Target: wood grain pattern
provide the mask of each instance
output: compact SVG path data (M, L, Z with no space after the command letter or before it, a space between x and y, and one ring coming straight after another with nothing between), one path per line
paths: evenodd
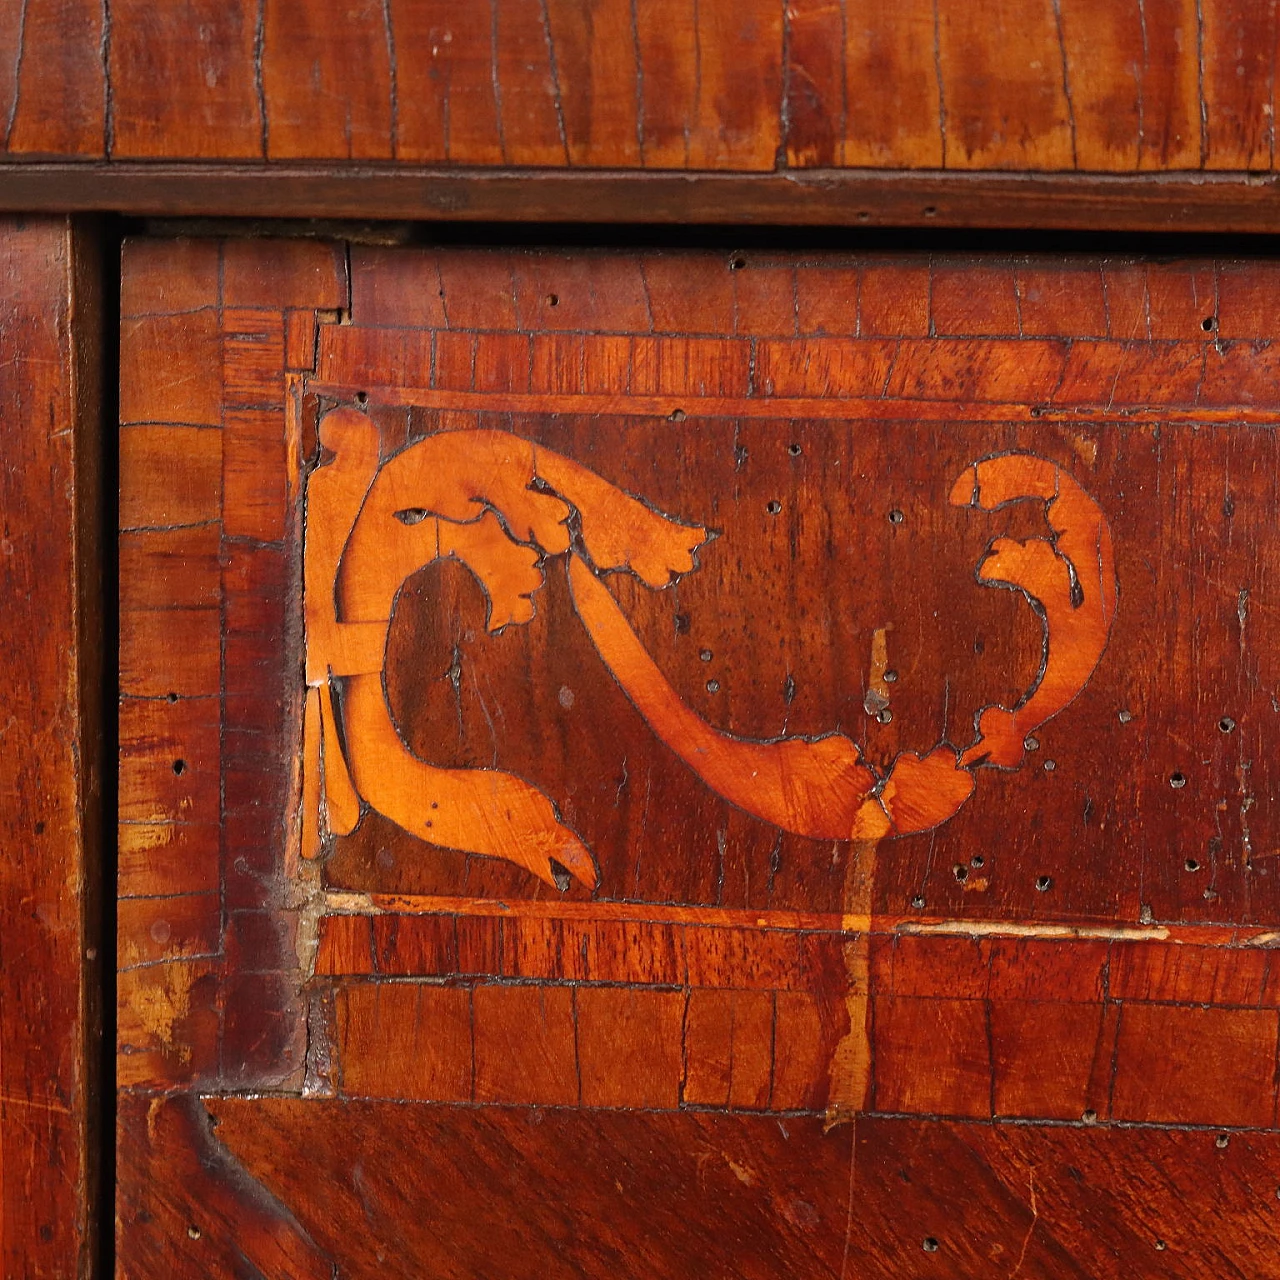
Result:
M0 482L4 526L0 574L6 605L0 627L9 680L0 769L5 854L0 860L0 909L5 929L0 984L0 1270L9 1275L87 1275L95 1250L99 1097L98 1074L101 847L101 683L104 677L99 593L102 561L98 488L101 401L98 374L99 286L90 244L63 219L9 220L0 225L0 276L4 280L0 319L0 420L8 456Z
M1278 1044L1274 658L1265 631L1275 603L1274 274L1268 263L1094 259L270 247L137 244L125 357L159 374L130 401L138 472L122 542L124 632L133 658L122 708L121 1082L121 1256L139 1277L289 1256L300 1274L568 1274L901 1275L905 1259L955 1275L1266 1275L1276 1164ZM714 762L771 741L812 747L834 729L858 753L886 822L867 832L803 802L803 768L742 790ZM159 691L149 649L210 613L208 692ZM530 837L510 784L545 803L556 848ZM215 351L217 387L187 384L167 365ZM181 487L164 494L154 458L186 446ZM944 773L973 791L935 812ZM434 790L445 773L471 787L461 801ZM639 645L666 685L628 663ZM197 1089L218 1125L212 1135L190 1099Z
M64 0L28 0L5 17L0 102L5 154L14 159L62 156L110 159L397 162L542 169L773 171L780 161L790 168L1125 173L1190 170L1242 174L1272 169L1276 10L1270 0L1007 0L977 8L961 0L904 0L896 4L765 3L761 0L657 0L636 7L623 0L495 0L490 6L366 1L323 13L293 0L189 5L163 19L135 0L100 9Z
M650 1275L839 1276L842 1270L878 1278L937 1272L973 1280L1022 1268L1022 1274L1110 1280L1130 1276L1195 1280L1210 1274L1266 1274L1274 1254L1276 1135L1235 1134L1221 1147L1211 1132L989 1125L871 1118L823 1134L816 1121L702 1113L664 1115L529 1108L473 1108L229 1099L211 1102L219 1139L280 1202L295 1206L299 1223L340 1274L474 1276L492 1269L514 1277L591 1274L622 1264ZM153 1182L136 1184L139 1208L177 1199L216 1247L217 1209L203 1209L161 1165ZM206 1246L178 1233L173 1253L198 1265ZM430 1211L405 1212L407 1176L428 1196ZM145 1257L146 1231L131 1225L124 1238L127 1257ZM494 1211L521 1196L519 1216ZM370 1225L395 1222L393 1241ZM543 1193L523 1199L529 1184Z

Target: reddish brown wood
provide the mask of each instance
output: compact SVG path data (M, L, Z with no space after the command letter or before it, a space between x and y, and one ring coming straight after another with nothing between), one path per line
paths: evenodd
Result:
M0 101L7 109L4 149L12 158L63 157L443 162L455 165L770 171L782 156L790 166L1109 172L1203 170L1242 174L1272 168L1276 11L1270 0L1160 0L1119 6L1107 0L1011 0L979 10L961 0L908 0L870 5L673 0L630 7L622 0L502 0L490 7L368 2L325 14L291 0L192 6L164 21L135 0L112 7L108 21L88 5L30 0L5 19L11 58L0 73Z
M98 492L100 416L98 267L88 242L63 219L7 220L0 227L0 276L4 280L0 324L0 407L7 457L0 484L4 610L0 633L9 679L0 790L4 797L4 855L0 862L0 906L5 927L0 967L0 1177L3 1192L0 1219L0 1269L11 1275L88 1276L94 1258L100 1134L98 1066L101 857L101 537Z
M816 1120L715 1114L660 1115L530 1108L470 1108L230 1099L212 1102L219 1140L282 1202L295 1206L300 1223L342 1274L473 1276L494 1268L503 1275L592 1274L623 1266L647 1275L840 1276L896 1277L936 1272L968 1279L1011 1272L1084 1280L1266 1273L1274 1255L1276 1135L1236 1133L1221 1147L1212 1132L1009 1126L866 1118L823 1134ZM207 1237L215 1223L171 1175L136 1185L139 1208L183 1196ZM144 1257L148 1236L136 1226L123 1236L125 1257ZM178 1236L173 1253L198 1262L207 1246ZM373 1224L396 1223L390 1239ZM499 1211L519 1199L518 1214Z
M1263 623L1275 606L1274 269L1264 262L368 249L237 244L139 245L124 330L137 470L123 539L122 900L122 1256L140 1277L205 1263L158 1223L192 1221L218 1251L241 1213L246 1255L284 1246L347 1273L531 1274L568 1266L656 1274L900 1274L904 1256L963 1275L1264 1275L1275 1186L1280 977L1275 971L1275 663ZM836 730L856 745L896 827L815 832L767 796L735 794L708 759L742 741ZM293 1214L243 1210L181 1180L208 1135L158 1142L145 1110L197 1089L220 1121L222 1183L256 1179ZM581 603L582 573L612 601L686 709L723 734L692 753ZM506 821L484 789L503 775L544 798L587 861L553 862L533 838L494 850L466 842ZM1044 687L1002 737L981 708L1015 705L1044 660L1045 629L1022 595L981 585L1010 557L1042 553L1051 526L1077 580L1028 584L1049 622ZM472 788L453 849L429 845L433 770ZM182 661L197 695L160 689L162 645L207 624ZM173 495L154 482L156 451L193 442ZM947 768L908 785L895 771L942 741ZM219 378L186 383L173 368L214 351ZM1112 535L1120 605L1109 621L1104 530ZM664 538L719 535L678 565ZM943 774L973 787L943 814ZM994 510L1014 481L1040 499ZM292 1097L239 1101L218 1095L266 1088ZM395 721L373 741L383 694Z

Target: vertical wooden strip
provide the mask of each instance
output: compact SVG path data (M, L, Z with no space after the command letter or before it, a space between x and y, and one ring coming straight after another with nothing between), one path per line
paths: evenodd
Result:
M96 919L101 881L100 834L101 719L97 709L102 676L100 522L97 463L101 406L97 367L101 315L91 246L64 220L6 220L0 227L0 416L8 464L0 471L0 500L5 526L0 589L9 606L0 613L0 643L7 669L6 721L0 765L4 844L0 860L0 918L4 928L0 976L0 1183L3 1187L0 1251L5 1275L83 1274L92 1254L97 1128L98 950Z
M569 161L554 44L541 0L493 0L494 85L499 99L501 130L508 164L525 166L565 166Z
M389 0L398 56L397 83L399 157L404 160L422 162L443 160L476 165L503 164L505 156L495 79L491 7L484 1L456 5L452 0Z
M947 129L939 87L939 63L935 37L935 10L932 0L876 0L866 4L844 0L843 11L847 30L842 71L847 88L841 163L848 166L938 168L948 164Z
M637 49L633 25L631 0L547 0L549 37L554 46L569 161L572 166L638 167L640 163L640 137L638 125L638 96L634 88Z
M833 167L843 162L847 105L845 80L847 0L798 0L787 6L785 104L787 164L792 167Z
M1018 3L1008 0L976 7L967 0L938 0L939 30L938 57L946 104L947 168L970 168L1068 170L1075 165L1070 105L1065 92L1062 63L1052 0Z
M2 153L97 158L109 153L102 55L104 7L99 0L61 0L57 4L29 2L6 5L0 28L0 45L7 53L0 61L0 125L3 129Z
M1276 44L1276 0L1203 0L1204 52L1205 167L1214 170L1252 170L1272 168L1274 149L1274 87Z
M113 86L113 158L264 158L262 121L253 64L257 9L256 0L194 0L185 6L185 22L157 20L155 6L147 0L116 0L111 12L110 68Z
M392 124L390 58L382 0L359 0L340 6L317 6L305 0L264 0L262 47L262 94L266 104L265 151L269 159L392 159Z
M669 0L660 4L635 4L635 15L638 63L641 154L645 168L682 169L692 167L690 140L693 116L697 108L698 82L698 56L693 0Z
M1140 117L1140 169L1153 171L1200 168L1201 161L1201 132L1198 61L1192 54L1198 47L1197 0L1144 0L1140 10L1143 27L1143 52Z
M782 90L782 9L776 0L737 0L732 4L700 4L695 7L697 74L689 152L690 166L699 169L773 170L782 141L780 110Z
M1096 172L1130 172L1138 167L1142 146L1145 104L1143 97L1144 51L1143 6L1135 2L1126 3L1092 0L1057 0L1062 39L1062 58L1067 66L1076 131L1076 168Z

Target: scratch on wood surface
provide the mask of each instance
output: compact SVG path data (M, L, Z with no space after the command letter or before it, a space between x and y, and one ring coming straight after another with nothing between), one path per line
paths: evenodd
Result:
M867 1104L871 1080L871 1040L868 1027L870 981L870 920L878 838L869 838L851 843L845 874L844 894L845 922L862 926L844 941L843 953L848 984L846 999L849 1028L834 1050L829 1070L828 1102L825 1128L830 1128L852 1120Z
M1028 1229L1024 1237L1019 1255L1008 1280L1014 1280L1021 1272L1030 1243L1038 1221L1038 1210L1034 1174L1034 1168L1028 1168L1029 1178L1030 1207L1032 1216Z
M324 898L325 912L334 915L457 915L501 918L600 919L695 926L860 934L873 932L869 901L839 914L778 909L759 911L718 907L603 900L577 902L551 899L508 900L418 895L374 894L360 891L328 890ZM920 919L876 916L874 932L884 936L930 934L981 937L1072 938L1129 941L1171 941L1203 945L1280 946L1280 930L1255 933L1192 926L1140 925L1015 922L977 919ZM854 843L852 863L860 846Z
M0 1092L0 1108L14 1107L64 1115L72 1114L70 1108L58 1101L49 1098L25 1097L7 1092Z
M1037 923L1019 923L990 920L941 920L937 921L904 921L897 926L896 932L911 935L940 935L982 937L1008 936L1013 937L1120 940L1124 941L1169 940L1171 931L1165 926L1079 925Z

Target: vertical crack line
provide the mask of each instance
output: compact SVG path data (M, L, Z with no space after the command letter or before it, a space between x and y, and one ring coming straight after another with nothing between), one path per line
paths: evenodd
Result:
M490 26L490 51L492 91L496 118L496 126L503 163L509 163L503 117L503 102L499 70L499 13L497 0L490 0L491 21Z
M1067 108L1071 144L1072 170L1079 170L1079 163L1077 147L1077 130L1073 99L1069 78L1069 62L1066 48L1061 9L1061 0L1053 0L1053 9L1061 60L1063 90Z
M632 37L634 50L635 78L636 135L640 167L645 167L644 109L645 111L643 62L639 30L638 7L639 0L631 0L630 4Z
M1275 156L1275 96L1276 40L1275 20L1276 16L1276 0L1272 0L1269 6L1270 18L1269 28L1272 33L1268 79L1268 148L1269 168L1274 168Z
M269 130L267 104L264 83L265 19L266 0L258 0L255 28L253 52L254 80L260 119L260 143L263 162L269 161Z
M700 7L699 0L693 0L694 70L694 97L692 107L692 116L695 120L700 119L702 84L702 57L700 23ZM686 115L683 133L686 169L691 166L691 119Z
M22 70L25 51L25 40L28 0L22 0L19 18L13 76L14 80L13 97L6 124L4 144L5 151L9 150L19 105Z
M561 86L551 29L547 0L540 0L540 17L547 52L549 68L553 92L553 99L559 135L566 166L571 167L571 160L563 108Z
M939 0L933 0L934 52L935 72L938 88L939 118L939 130L941 151L940 166L944 171L947 167L947 112L940 43L940 17Z
M847 0L840 0L839 6L841 30L841 62L840 66L841 84L841 99L839 155L841 167L847 163L848 115L848 27Z
M443 69L443 81L441 95L441 126L443 155L446 162L451 161L451 84L452 64L446 57ZM436 50L433 48L433 58Z
M99 49L104 81L104 154L109 161L112 157L114 146L114 104L110 64L111 60L112 30L110 0L102 0L102 29ZM17 87L15 84L15 114Z
M398 99L398 72L393 19L391 7L392 0L382 0L385 37L389 63L389 81L388 86L390 118L390 153L393 160L398 159L399 106Z
M1134 169L1141 169L1145 145L1145 83L1149 67L1149 40L1145 8L1145 0L1137 0L1142 49L1142 58L1137 87L1137 104L1138 120L1137 151Z
M850 1122L850 1150L847 1206L844 1242L840 1274L840 1280L846 1280L850 1255L851 1239L854 1225L855 1181L856 1161L857 1121L856 1114Z
M1198 93L1200 122L1200 167L1203 171L1207 165L1209 148L1207 103L1205 93L1205 36L1203 6L1203 0L1196 0Z
M775 169L785 169L789 167L788 155L791 133L790 97L792 81L792 68L790 32L791 5L788 0L782 0L780 68L782 80L778 117L779 131L778 145L775 150Z

